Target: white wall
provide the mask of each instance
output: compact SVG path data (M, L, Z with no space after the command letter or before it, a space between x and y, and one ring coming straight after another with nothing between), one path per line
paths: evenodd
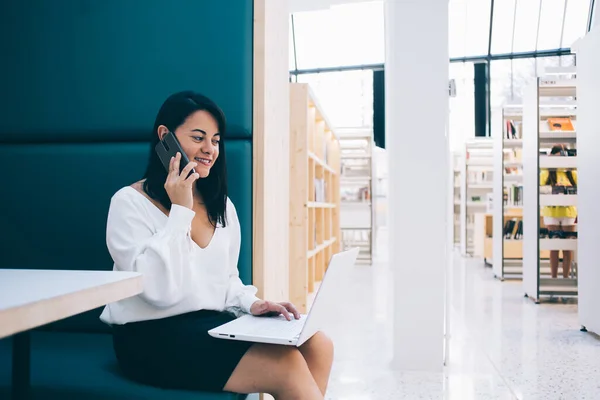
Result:
M327 9L334 5L338 5L354 3L359 3L370 2L367 0L288 0L289 6L289 10L292 14L294 12L311 11L316 10Z

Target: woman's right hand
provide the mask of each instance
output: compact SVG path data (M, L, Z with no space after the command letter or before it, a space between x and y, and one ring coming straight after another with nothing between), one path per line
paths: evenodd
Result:
M176 204L191 209L193 208L193 192L192 188L194 183L199 177L199 173L194 173L188 176L189 172L198 164L195 162L189 162L182 171L180 175L179 171L181 155L178 151L176 155L170 160L169 171L164 187L170 199L172 204Z

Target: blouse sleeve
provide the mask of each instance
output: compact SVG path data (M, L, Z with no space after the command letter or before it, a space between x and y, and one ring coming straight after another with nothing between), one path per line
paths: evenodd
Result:
M230 241L229 262L229 280L225 308L234 312L238 309L246 313L250 313L250 308L254 302L260 300L256 295L258 289L251 285L244 285L239 276L238 264L241 242L241 230L236 210L232 202L228 198L227 214L227 218L229 226L228 229L231 233Z
M187 265L193 250L190 233L192 220L195 214L191 209L177 205L172 205L168 220L163 228L155 232L140 208L132 198L126 195L115 195L111 201L107 223L107 246L118 270L140 272L143 276L143 293L139 296L147 302L159 308L168 308L178 303L185 296L184 287Z

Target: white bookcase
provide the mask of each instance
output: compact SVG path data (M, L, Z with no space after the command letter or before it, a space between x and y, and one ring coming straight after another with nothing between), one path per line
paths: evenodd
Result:
M464 162L461 154L453 153L452 156L452 176L451 180L453 204L453 245L459 248L461 241L461 195L462 179L465 175L460 173L464 168Z
M341 168L340 191L341 195L340 214L340 223L342 234L342 248L360 247L357 263L371 264L374 250L375 237L374 192L375 177L372 159L374 145L372 131L358 130L339 130L339 137L341 156Z
M523 152L524 202L523 218L524 224L523 251L523 285L526 296L538 303L542 297L553 296L567 297L577 295L577 281L578 239L568 238L540 238L540 228L544 228L541 207L554 206L578 205L578 194L548 194L540 188L540 172L542 168L574 168L578 166L578 157L547 156L551 147L555 144L563 144L572 149L577 149L576 78L569 79L558 76L537 77L534 82L526 88L524 95L523 130ZM573 260L570 278L551 278L548 272L548 255L550 250L573 250ZM571 131L559 130L551 130L549 118L570 118L575 129ZM559 276L561 272L562 262L559 262Z
M490 137L476 138L468 140L465 145L462 167L460 173L461 190L460 195L461 221L461 253L465 255L481 258L486 258L484 253L486 236L486 217L489 213L493 187L493 142Z
M522 158L523 144L523 109L521 105L507 106L503 107L502 116L502 135L493 138L494 142L494 181L493 198L497 200L493 209L493 271L496 278L503 280L507 277L517 278L522 276L523 242L522 238L523 210L523 162Z

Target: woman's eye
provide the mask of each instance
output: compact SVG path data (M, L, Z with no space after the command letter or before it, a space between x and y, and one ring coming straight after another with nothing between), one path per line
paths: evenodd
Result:
M204 138L196 136L192 138L197 141L200 141Z
M220 141L216 140L213 140L213 145L217 146L218 145Z

